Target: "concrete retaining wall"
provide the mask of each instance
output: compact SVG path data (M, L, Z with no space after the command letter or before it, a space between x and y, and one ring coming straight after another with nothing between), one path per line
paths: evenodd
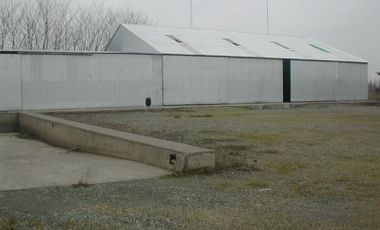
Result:
M18 113L11 113L3 112L5 113L0 113L0 133L13 132L19 131L18 130Z
M80 148L81 151L89 152L136 161L179 172L201 168L211 168L215 167L215 154L213 151L183 144L174 142L117 131L70 121L44 115L32 113L20 113L19 118L19 123L20 131L30 133L50 144L70 149Z

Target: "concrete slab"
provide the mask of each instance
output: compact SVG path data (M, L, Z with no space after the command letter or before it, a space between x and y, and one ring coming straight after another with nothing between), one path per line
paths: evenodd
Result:
M66 149L57 148L35 140L26 139L22 139L18 137L17 133L0 134L0 191L11 190L18 190L41 187L52 186L62 186L75 184L82 180L84 180L91 184L152 178L170 174L170 172L156 167L136 162L103 156L84 153L68 153Z

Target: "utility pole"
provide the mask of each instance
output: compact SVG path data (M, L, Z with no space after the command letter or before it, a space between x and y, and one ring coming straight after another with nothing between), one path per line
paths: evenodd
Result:
M269 19L269 0L266 0L267 10L267 34L269 35L270 34Z
M193 28L193 0L190 0L190 27Z

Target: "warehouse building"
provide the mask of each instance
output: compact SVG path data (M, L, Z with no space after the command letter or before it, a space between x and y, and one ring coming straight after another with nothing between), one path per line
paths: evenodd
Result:
M248 103L261 102L337 101L350 100L367 100L368 65L366 61L309 38L252 34L245 33L178 28L171 28L131 25L121 25L110 42L106 52L42 52L22 51L0 52L0 110L70 109L139 106L151 105L155 106L170 105Z

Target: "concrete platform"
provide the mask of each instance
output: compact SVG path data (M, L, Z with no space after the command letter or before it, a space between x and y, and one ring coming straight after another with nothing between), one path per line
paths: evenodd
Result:
M50 186L63 186L77 184L81 179L91 184L132 180L158 177L170 174L170 172L156 167L131 161L84 153L68 152L64 149L53 147L44 143L34 140L19 138L17 133L0 134L0 191L11 190L18 190Z

